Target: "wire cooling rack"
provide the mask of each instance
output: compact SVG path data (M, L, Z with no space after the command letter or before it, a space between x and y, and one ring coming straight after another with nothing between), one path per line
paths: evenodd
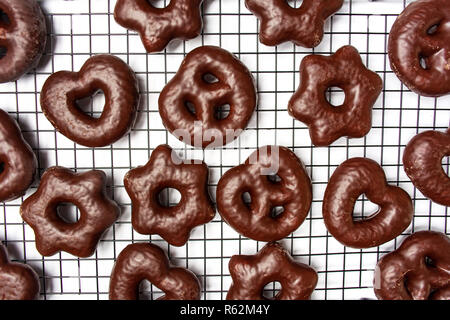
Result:
M213 221L194 230L188 243L182 247L170 246L158 236L143 236L132 230L131 222L131 204L123 185L124 174L133 167L145 164L151 153L159 144L168 143L184 157L204 159L210 169L209 189L213 199L218 180L225 171L242 162L259 146L270 144L287 146L302 159L313 182L313 204L307 219L298 230L281 242L297 261L309 264L319 272L319 282L311 299L351 299L374 298L372 284L374 267L379 257L395 248L406 235L418 230L430 229L448 233L449 209L431 202L415 189L403 171L401 159L405 145L416 134L429 129L444 130L449 126L450 96L437 99L420 97L403 86L390 69L386 53L388 33L398 13L402 11L408 1L386 1L346 0L342 9L327 22L324 39L319 46L311 50L288 43L275 47L267 47L258 42L258 20L245 8L244 0L205 0L203 5L204 27L203 34L194 40L173 42L162 53L146 54L138 35L119 26L113 19L114 0L44 0L40 2L48 20L49 32L47 52L36 71L25 76L16 82L0 85L0 106L18 120L26 139L33 146L39 161L39 178L48 166L59 165L79 171L101 169L108 175L108 193L121 205L122 213L117 223L104 235L95 254L91 258L79 259L65 252L44 258L36 251L33 230L21 220L18 209L24 198L2 205L4 214L0 216L0 239L7 245L11 258L31 265L41 277L41 299L107 299L110 273L117 256L126 245L138 241L151 241L164 249L175 265L187 267L198 275L203 287L202 299L224 299L231 282L228 267L230 256L237 254L253 254L265 244L240 236L216 215ZM218 45L236 54L248 67L255 77L259 94L259 106L245 132L234 142L222 148L211 150L195 150L181 143L165 130L157 109L157 101L160 91L177 70L185 54L200 45ZM60 70L78 70L90 55L107 52L118 56L131 65L139 77L142 99L137 124L130 134L111 146L93 149L77 145L55 131L42 113L39 103L39 93L44 82L51 73ZM382 77L385 87L373 110L373 128L365 138L350 140L342 138L328 147L312 147L306 126L290 117L287 112L287 102L299 84L298 71L300 62L305 55L313 53L329 55L348 43L359 50L366 65ZM321 212L322 200L327 181L337 166L348 158L358 156L369 157L382 165L390 183L404 188L414 200L415 216L412 225L397 239L376 248L358 250L344 247L331 237L324 225ZM98 116L105 100L100 94L81 103L85 111ZM357 203L354 216L365 216L377 208L362 196ZM143 296L156 299L162 292L145 282L141 287ZM332 89L329 93L330 101L337 104L344 98L342 92ZM76 220L76 209L68 205L63 211ZM273 283L266 286L268 296L273 295L279 286ZM35 191L39 182L37 178L25 198ZM169 1L153 0L154 5L162 6ZM442 164L448 173L449 162L447 157ZM168 201L176 201L176 194L170 193ZM290 5L299 6L301 2L289 0Z

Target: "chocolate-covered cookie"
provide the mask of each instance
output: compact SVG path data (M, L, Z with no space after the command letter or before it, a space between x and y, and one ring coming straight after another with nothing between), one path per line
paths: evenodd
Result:
M294 8L289 5L286 0L245 0L246 7L256 16L260 19L260 33L259 38L262 43L269 46L274 46L284 42L291 41L297 45L309 48L316 47L322 40L324 32L324 23L326 19L341 8L343 4L344 0L303 0L300 8Z
M246 67L235 56L223 49L212 46L205 46L194 49L186 56L177 73L163 89L159 98L159 111L166 128L180 140L196 147L216 147L224 145L236 139L248 123L256 106L257 95L252 75ZM222 110L225 105L229 105L229 113L224 117L225 110Z
M413 210L412 201L408 194L401 188L387 184L386 177L383 170L375 161L365 158L352 158L342 163L335 171L330 179L325 192L323 203L323 216L326 227L336 240L347 246L355 248L367 248L377 246L389 241L401 234L411 223L413 216ZM353 212L356 201L363 193L371 201L379 206L378 210L367 218L354 221Z
M0 48L2 52L0 56L0 83L14 81L18 79L27 72L36 67L46 47L46 35L47 37L46 22L43 13L36 0L0 0L0 11L2 14L0 21Z
M378 299L387 300L450 300L450 240L445 234L432 231L421 231L413 234L406 238L398 249L384 256L379 260L375 269L374 286L374 290Z
M194 38L200 34L202 27L202 19L200 10L200 6L203 0L171 0L169 4L163 8L158 8L152 5L150 0L118 0L115 7L114 14L115 20L123 27L137 31L140 35L142 41L147 52L155 52L162 51L172 39L181 39L186 40Z
M389 36L388 51L391 67L400 80L411 90L421 95L436 97L450 93L450 2L446 0L419 0L410 3L398 17L393 25Z
M76 143L90 147L100 147L110 145L128 133L134 124L139 104L139 91L137 79L134 73L128 65L120 59L111 55L97 55L88 59L79 72L60 71L50 76L46 81L41 92L41 108L47 118L58 131ZM105 106L99 118L92 117L84 113L77 105L77 101L95 94L99 89L105 94Z
M317 146L325 146L329 145L339 138L345 136L352 138L359 138L365 136L372 127L372 108L382 89L382 80L378 75L365 67L357 50L351 46L344 46L331 56L310 55L303 58L300 68L300 86L289 101L288 110L289 114L308 125L312 143ZM330 104L326 97L326 90L333 87L339 87L345 92L345 99L342 105L336 107Z
M44 172L38 190L23 202L20 209L21 216L33 229L35 233L37 250L44 256L50 256L62 250L79 257L87 257L93 254L101 236L116 220L120 212L119 206L106 195L106 176L103 171L93 170L82 173L75 173L68 169L61 167L51 167ZM80 210L79 220L74 223L68 222L58 215L58 205L64 203L72 203Z
M110 282L109 297L112 300L137 300L139 296L139 285L143 280L147 280L152 284L162 290L166 294L159 300L199 300L201 291L199 279L188 269L182 268L170 267L168 258L160 248L155 245L146 243L136 243L127 246L119 255L112 271Z
M227 300L261 300L266 299L263 294L263 290L266 285L275 281L281 283L281 289L274 298L276 300L305 300L309 299L316 286L318 279L316 271L307 265L294 261L287 251L283 247L277 243L272 242L267 244L255 255L235 255L230 259L229 266L229 270L233 281L227 295Z

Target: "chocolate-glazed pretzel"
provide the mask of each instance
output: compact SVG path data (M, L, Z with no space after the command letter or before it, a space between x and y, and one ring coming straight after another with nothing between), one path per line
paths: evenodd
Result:
M382 89L382 80L376 73L369 70L364 66L357 50L351 46L344 46L333 55L329 57L317 55L309 55L302 60L300 68L300 76L301 82L298 89L289 101L288 110L289 114L308 125L312 142L317 146L326 146L343 136L354 138L362 137L368 133L372 125L372 108ZM345 92L345 100L341 106L335 107L326 100L326 90L332 87L339 87Z
M202 20L200 10L200 6L203 0L171 0L167 7L163 8L156 8L147 0L118 0L114 12L115 20L124 27L137 31L140 35L142 41L147 52L155 52L162 51L172 39L181 39L185 40L195 38L200 34L202 27Z
M129 132L135 121L139 102L139 92L138 83L134 73L129 66L120 59L110 55L98 55L88 59L79 72L60 71L50 76L44 84L41 94L41 104L42 110L48 119L58 131L73 141L82 145L90 147L99 147L111 144ZM92 117L84 113L78 106L76 101L94 94L101 89L105 95L105 104L103 112L99 118Z
M330 16L341 8L343 4L344 0L304 0L299 8L294 8L289 5L286 0L245 0L246 7L261 20L259 38L262 43L269 46L274 46L284 42L291 41L297 45L310 48L315 47L321 43L324 32L324 21Z
M398 249L384 256L379 260L375 269L374 286L374 290L378 299L387 300L450 300L450 240L445 234L432 231L420 231L411 235L406 238Z
M312 201L312 193L311 182L301 162L292 151L284 147L274 146L266 146L257 150L242 164L227 171L218 182L216 198L218 210L224 220L238 232L246 237L260 241L274 241L282 239L297 229L306 218ZM251 198L251 203L247 204L243 197L247 192ZM282 205L284 211L280 213L275 210ZM274 174L280 177L280 182L273 179Z
M295 262L286 250L277 243L273 242L267 244L255 255L234 255L230 260L229 265L229 269L233 282L227 294L227 300L259 300L266 299L263 294L264 287L269 283L276 281L281 283L281 289L274 298L276 300L305 300L309 299L316 286L318 279L317 273L309 266L301 263Z
M143 280L147 280L160 289L166 294L158 300L200 300L200 283L197 277L188 269L171 267L168 259L163 250L153 244L143 243L135 243L127 246L119 255L113 269L110 281L109 298L112 300L137 300L139 296L139 285Z
M234 140L247 125L256 106L256 91L252 76L248 69L232 54L218 47L210 46L203 46L191 51L186 57L177 73L162 91L159 100L159 111L166 128L182 141L188 144L203 148L223 145ZM217 116L217 109L228 104L230 108L229 113L224 120ZM218 80L213 83L207 79L212 75ZM194 111L188 109L189 104L193 105Z
M50 256L62 250L79 257L87 257L93 254L101 236L116 220L120 212L119 206L106 195L106 176L103 171L93 170L82 173L75 173L68 169L61 167L51 167L44 172L38 190L23 202L20 209L21 216L33 229L35 233L37 250L44 256ZM75 223L69 223L59 216L57 206L66 202L71 203L79 208L80 212L79 220Z
M46 37L47 35L45 18L36 0L0 0L0 11L2 14L0 21L0 46L5 52L0 59L0 83L14 81L32 69L36 67L46 47Z
M401 81L411 90L422 95L436 97L450 93L450 2L446 0L418 0L409 4L396 20L390 32L388 46L388 51L391 67Z
M153 152L147 164L129 171L124 178L124 184L132 202L132 224L135 230L142 234L158 234L169 243L176 246L181 246L186 243L193 228L209 221L214 217L215 212L207 190L208 174L208 168L205 163L200 161L192 163L184 163L168 145L160 145ZM175 188L181 193L181 199L177 205L172 207L167 207L160 203L158 194L167 188Z
M367 248L380 245L393 239L406 229L411 222L413 215L413 208L411 198L403 189L387 184L386 177L383 170L375 161L365 158L352 158L342 163L335 171L330 179L325 192L323 203L323 216L325 224L328 230L338 241L347 246L355 248ZM368 199L379 206L379 210L365 219L354 221L352 216L356 200L362 193L366 195Z
M36 299L39 293L39 278L32 268L25 264L13 262L9 261L6 248L2 245L0 245L0 300L31 300Z
M0 201L8 201L23 196L33 181L36 172L37 162L36 158L31 148L23 138L22 134L18 125L6 112L0 109L0 163L4 164L0 175Z
M450 127L447 132L429 131L421 133L414 137L407 145L404 151L403 160L404 170L416 188L417 188L427 197L435 202L446 206L450 206L450 178L445 172L442 167L442 159L447 156L450 156Z

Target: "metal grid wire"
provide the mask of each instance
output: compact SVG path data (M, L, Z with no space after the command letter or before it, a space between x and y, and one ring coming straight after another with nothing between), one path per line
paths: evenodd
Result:
M91 258L79 259L65 252L44 258L36 251L33 230L21 220L18 209L24 198L2 205L4 214L0 216L0 239L7 245L11 258L31 265L41 277L41 299L107 299L110 273L117 256L126 245L136 241L150 241L165 249L174 265L187 267L198 275L203 287L202 299L224 299L231 282L228 267L230 256L237 254L253 254L265 244L240 236L216 215L213 221L194 230L188 243L182 247L170 246L158 236L143 236L132 230L131 222L131 204L123 186L123 176L130 169L145 163L156 146L167 142L184 157L204 159L210 169L210 192L213 198L218 180L226 170L241 163L259 146L269 144L286 145L302 159L313 182L313 204L307 219L298 230L281 242L297 261L309 264L319 272L319 283L311 299L351 299L374 298L372 283L374 266L381 255L396 248L405 235L418 230L431 229L449 234L448 208L432 203L413 187L403 170L401 159L405 145L416 134L429 129L445 130L449 124L450 96L437 99L417 96L401 84L389 67L386 45L390 27L408 1L386 1L346 0L342 9L327 22L324 39L319 46L311 50L288 43L275 47L267 47L258 42L258 20L245 8L244 0L205 0L202 8L205 26L201 37L185 42L172 42L164 52L147 55L136 32L124 30L113 19L114 0L42 0L41 4L48 18L49 34L47 52L36 71L15 82L0 85L1 107L17 119L27 140L35 150L39 163L39 176L25 197L35 191L41 175L48 166L61 165L79 171L103 169L108 177L108 193L121 205L122 213L117 223L104 235L95 254ZM194 150L180 142L164 129L157 108L157 101L160 91L177 70L185 54L194 48L206 44L220 46L236 54L254 74L259 94L259 106L245 132L232 144L213 150ZM118 56L131 65L140 80L142 102L136 126L130 134L111 146L93 149L77 145L55 131L42 113L39 104L39 92L47 76L58 70L78 70L88 57L98 53L110 53ZM328 147L312 147L306 126L287 115L287 102L299 84L298 71L301 58L312 53L329 55L348 43L359 50L366 65L382 77L385 87L373 110L373 128L365 138L350 140L342 138ZM346 159L357 156L369 157L382 165L390 183L404 188L414 200L415 216L412 225L397 239L376 248L357 250L341 246L327 231L322 220L321 207L326 184L336 167ZM102 94L84 101L83 108L94 115L101 111L103 100ZM362 196L356 204L355 215L365 216L377 208ZM146 283L142 286L143 296L157 298L162 292ZM329 91L330 100L335 103L344 96L341 91ZM269 297L278 288L276 283L266 286ZM154 0L154 4L162 6L169 0ZM289 0L290 5L299 6L301 1ZM442 165L449 172L448 157ZM176 195L170 194L169 201L175 201ZM78 214L70 205L68 211Z

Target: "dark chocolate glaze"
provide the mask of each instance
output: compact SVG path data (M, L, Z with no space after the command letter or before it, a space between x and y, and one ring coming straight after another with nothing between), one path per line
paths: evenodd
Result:
M408 194L401 188L387 184L386 177L383 170L375 161L365 158L352 158L342 163L335 171L330 179L325 192L323 203L323 216L327 229L338 241L347 246L355 248L366 248L378 246L395 238L409 226L413 217L413 208L412 201ZM363 220L354 221L352 216L356 201L361 194L365 194L368 199L379 206L379 210Z
M233 141L247 125L256 106L257 96L253 78L246 66L230 53L218 47L210 46L205 46L194 49L187 55L177 73L162 91L159 100L159 111L166 128L182 141L197 147L217 147ZM229 115L223 119L217 119L215 109L226 104L230 105ZM218 81L211 83L204 79L208 74L216 77ZM194 113L187 108L187 103L192 103L195 109ZM205 136L199 141L195 138L199 131ZM208 138L207 133L212 133Z
M22 134L18 125L6 112L0 109L0 163L3 163L3 170L0 174L0 202L12 200L24 195L26 191L33 181L36 172L37 164L36 158L31 148L23 138Z
M384 256L379 260L375 269L374 290L377 297L381 300L450 300L450 240L445 234L432 231L420 231L411 235L406 238L398 249Z
M47 37L46 22L43 13L36 0L0 0L0 10L5 13L9 19L0 21L0 47L7 49L5 55L0 60L0 83L18 80L24 74L36 67L46 47L46 35Z
M182 268L171 267L168 259L164 251L155 245L147 243L135 243L127 246L119 255L112 271L110 282L109 298L112 300L137 300L139 296L139 285L143 280L147 280L155 286L164 291L165 295L158 300L199 300L201 291L199 279L188 269Z
M229 270L233 281L227 295L227 300L259 300L268 299L263 296L263 288L269 283L276 281L281 284L281 289L274 298L276 300L305 300L309 299L317 284L318 278L316 271L307 265L294 261L287 251L278 243L272 242L267 244L255 255L234 255L229 262Z
M194 160L194 163L182 163L173 150L168 145L160 145L153 152L148 163L144 166L133 169L125 175L124 184L132 202L132 224L135 230L142 234L158 234L169 243L176 246L182 246L188 241L191 230L196 226L207 223L214 217L215 213L207 188L208 178L208 166L203 162ZM166 207L161 204L158 199L159 193L166 188L175 188L181 193L181 200L176 206Z
M364 66L357 50L351 46L344 46L333 55L329 57L317 55L309 55L302 60L300 68L300 86L289 101L288 110L289 114L308 125L312 142L317 146L328 146L343 135L352 138L359 138L364 136L370 131L372 124L372 108L382 89L382 80L376 73L369 70ZM345 92L345 100L342 105L335 107L326 100L326 90L332 87L339 87Z
M249 238L260 241L274 241L282 239L297 229L306 218L312 202L312 191L311 182L301 162L292 151L285 147L273 146L265 146L257 150L242 164L227 171L218 182L216 199L218 210L224 220L239 233ZM272 168L274 163L279 163L279 168L277 172L272 172L268 175L261 174L262 170ZM273 211L277 206L282 206L284 210L281 214L273 216ZM252 199L250 205L244 202L243 196L247 191ZM270 179L270 175L276 175L282 180L277 182ZM274 151L278 149L278 156Z
M128 133L134 124L139 104L139 90L136 76L129 66L117 57L109 55L97 55L88 59L79 72L60 71L50 76L44 84L41 94L41 104L42 110L48 119L58 131L76 143L90 147L100 147L110 145ZM103 112L99 118L91 117L78 108L76 101L94 94L101 89L105 95L105 104Z
M443 157L450 156L450 127L447 132L429 131L423 132L414 137L407 145L404 151L403 160L404 170L416 188L417 188L427 197L435 202L446 206L450 206L450 179L443 169L442 164Z
M38 276L32 268L25 264L13 262L9 261L6 248L2 245L0 245L0 300L32 300L37 298L40 289Z
M343 4L344 0L304 0L299 8L294 8L289 5L286 0L245 0L246 7L261 20L259 37L262 44L273 46L290 41L297 45L309 48L317 47L322 40L324 32L324 21L330 16L341 8Z
M411 90L424 96L438 97L450 93L450 0L419 0L411 3L406 8L399 16L392 27L389 37L388 51L391 67L400 80ZM421 65L421 58L425 62L426 68ZM435 30L431 28L437 26Z
M50 256L62 250L79 257L87 257L92 255L102 234L116 221L120 212L119 206L106 195L106 176L103 171L93 170L82 173L77 173L62 167L51 167L44 172L38 190L23 202L20 209L21 217L34 229L37 249L44 256ZM68 223L58 216L57 206L63 203L70 203L76 205L80 212L79 220L75 223Z
M167 7L163 8L156 8L147 0L118 0L115 7L114 16L116 21L123 27L137 31L140 35L142 41L147 52L156 52L164 50L164 49L172 39L181 39L186 40L194 38L200 34L202 27L202 19L200 11L200 6L203 0L171 0Z

